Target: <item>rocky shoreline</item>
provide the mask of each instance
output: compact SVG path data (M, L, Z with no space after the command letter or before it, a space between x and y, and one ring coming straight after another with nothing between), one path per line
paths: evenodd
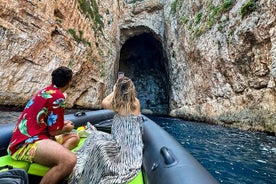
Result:
M0 124L5 124L16 123L17 119L18 119L24 107L16 106L0 106ZM75 109L67 109L65 110L65 114L76 113L74 112L83 111L88 111L88 109L77 109L73 108Z

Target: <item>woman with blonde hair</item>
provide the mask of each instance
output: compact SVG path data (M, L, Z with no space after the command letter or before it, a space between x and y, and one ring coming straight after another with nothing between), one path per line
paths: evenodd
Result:
M99 184L126 183L135 177L139 172L141 168L142 162L143 143L142 140L142 125L143 119L140 113L140 103L136 96L135 86L129 77L120 77L117 81L113 88L113 92L103 99L102 106L107 109L114 110L115 114L113 120L111 130L111 134L109 134L96 130L88 137L81 149L76 152L78 160L75 168L69 179L69 183L86 183Z
M113 110L117 113L121 115L131 115L129 114L139 115L140 113L140 105L139 101L136 96L136 92L135 87L132 81L127 77L122 77L117 80L117 81L114 87L113 92L106 97L102 102L102 105L104 108Z

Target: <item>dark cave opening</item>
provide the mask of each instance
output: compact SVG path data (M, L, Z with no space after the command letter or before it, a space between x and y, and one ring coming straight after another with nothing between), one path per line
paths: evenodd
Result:
M119 71L125 72L125 76L130 77L133 81L135 85L137 93L137 96L140 101L142 112L151 112L154 114L158 114L167 115L169 111L169 94L170 88L167 68L167 59L164 53L161 43L154 37L152 33L142 33L142 34L134 36L128 39L122 47L120 55L119 67Z

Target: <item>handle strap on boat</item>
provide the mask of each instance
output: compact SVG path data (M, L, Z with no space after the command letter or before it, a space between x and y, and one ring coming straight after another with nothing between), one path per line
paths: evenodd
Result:
M73 115L77 117L78 117L86 115L86 113L82 111L83 112L77 112Z
M160 150L161 154L163 157L164 161L166 165L170 165L176 162L176 160L173 154L172 153L167 147L163 146Z

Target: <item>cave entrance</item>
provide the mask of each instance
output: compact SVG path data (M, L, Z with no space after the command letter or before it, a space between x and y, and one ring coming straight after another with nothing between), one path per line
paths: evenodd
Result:
M142 113L149 113L167 115L169 111L169 84L168 69L167 64L168 66L167 58L164 53L163 48L160 42L154 37L152 33L142 33L142 34L134 36L130 38L126 41L122 47L120 55L119 66L119 71L125 72L125 76L130 77L133 81L135 85L138 97L140 101Z

